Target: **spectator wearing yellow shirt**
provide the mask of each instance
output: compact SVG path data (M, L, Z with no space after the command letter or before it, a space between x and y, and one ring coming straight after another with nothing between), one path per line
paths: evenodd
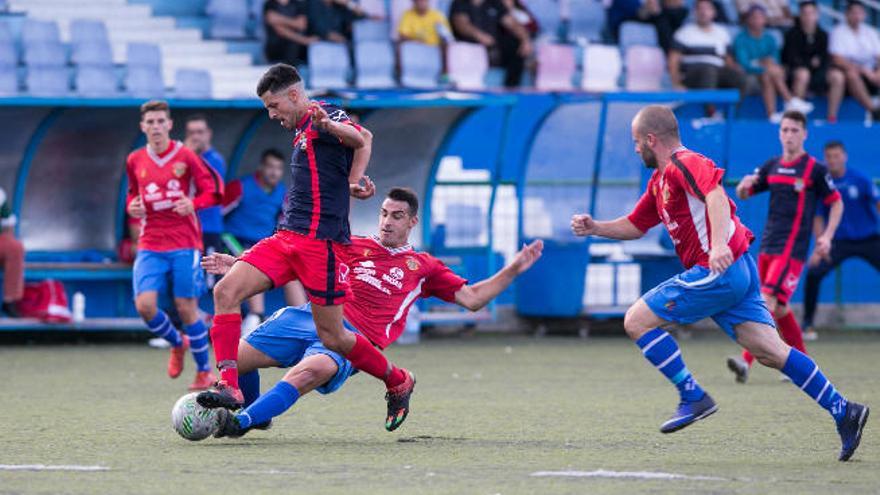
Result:
M401 18L398 27L398 35L402 41L415 41L434 46L443 43L452 36L449 23L445 15L438 10L430 8L430 0L413 0L413 8L406 11Z

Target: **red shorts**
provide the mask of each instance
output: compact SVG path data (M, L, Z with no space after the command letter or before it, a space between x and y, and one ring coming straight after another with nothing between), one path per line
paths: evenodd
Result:
M260 241L241 255L240 259L255 267L270 278L275 287L280 287L293 280L299 280L303 285L310 301L315 305L326 306L342 304L350 293L347 277L350 269L343 262L341 246L328 240L315 239L288 230L279 230L272 236Z
M776 297L780 304L787 304L798 286L803 267L803 261L798 260L790 257L786 258L781 255L765 254L760 254L758 262L762 285L761 292Z

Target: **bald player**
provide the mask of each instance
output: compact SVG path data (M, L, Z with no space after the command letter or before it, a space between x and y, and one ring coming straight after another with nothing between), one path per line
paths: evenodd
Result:
M662 222L668 230L685 270L651 290L630 307L625 316L624 327L649 362L678 388L680 399L678 409L660 428L663 433L675 432L714 413L719 406L700 386L686 366L677 343L664 329L672 324L686 324L710 317L733 339L753 354L761 364L779 370L834 417L842 443L839 460L848 461L858 446L869 411L866 406L847 401L823 374L811 358L783 342L774 328L774 321L761 296L758 270L748 248L754 237L735 214L736 208L722 187L723 171L707 158L681 145L677 119L666 106L652 105L642 109L631 122L635 150L647 167L654 170L645 192L629 215L610 221L596 221L589 215L574 215L571 222L572 231L579 236L593 235L620 240L639 239L651 228Z

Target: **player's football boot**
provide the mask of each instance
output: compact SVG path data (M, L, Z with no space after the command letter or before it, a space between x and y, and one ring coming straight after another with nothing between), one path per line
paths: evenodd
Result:
M714 400L706 393L703 398L695 402L681 402L678 407L677 411L665 422L661 425L660 429L661 433L671 433L682 429L697 421L703 419L716 412L718 407Z
M202 407L211 408L220 408L234 410L241 408L244 402L244 398L241 390L230 386L224 381L220 379L215 386L198 394L196 400Z
M388 390L385 397L388 405L385 427L388 432L393 431L402 425L409 413L409 401L414 389L415 383L415 376L407 370L403 370L407 377L404 382Z
M189 389L191 391L201 391L210 389L217 380L216 375L210 371L198 371L195 376L194 381L190 384Z
M842 446L838 461L845 461L849 460L859 446L863 430L869 415L869 409L867 406L852 402L847 403L846 413L843 419L838 423L837 428L839 434L841 438Z
M171 348L168 364L168 376L173 379L179 377L184 368L186 353L190 346L189 338L185 334L182 338L182 343L180 346Z
M727 358L727 367L735 376L735 381L738 383L747 383L749 372L749 366L742 358L735 356Z
M255 429L264 430L269 430L272 426L272 420L258 425L254 425L248 428L242 428L234 412L222 408L218 412L218 428L214 435L215 438L229 437L232 438L238 438L243 436L250 431Z

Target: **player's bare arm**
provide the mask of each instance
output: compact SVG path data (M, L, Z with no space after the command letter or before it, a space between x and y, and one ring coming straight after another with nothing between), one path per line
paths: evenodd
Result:
M146 216L146 209L142 200L141 196L136 196L129 203L127 206L127 212L131 217L136 218L142 218Z
M375 193L375 187L365 173L371 157L373 134L367 129L361 126L360 133L364 140L364 146L355 149L352 161L352 167L349 176L350 191L352 196L359 199L367 199Z
M216 275L224 275L231 269L237 258L231 255L223 253L213 253L201 258L201 267L208 273Z
M572 216L571 225L572 232L577 236L596 236L619 240L631 240L638 239L644 236L644 233L637 227L625 216L611 221L598 221L594 219L588 214L577 214Z
M711 249L709 255L709 268L714 272L723 272L732 265L735 260L732 252L728 244L728 240L730 220L730 204L727 196L722 186L718 185L706 195L706 201L709 225L711 233Z
M816 238L815 252L824 258L829 257L830 255L832 240L839 225L843 214L844 208L843 201L839 199L830 205L828 223L822 231Z
M737 184L736 191L737 197L744 200L749 198L752 193L752 189L758 177L754 174L744 176L738 185Z
M330 119L326 111L316 102L311 102L309 109L314 126L323 131L327 132L340 139L341 143L345 146L356 150L365 146L365 140L360 130L355 126L344 123L336 122Z
M476 311L482 308L502 292L520 275L526 271L541 257L543 248L543 241L539 239L523 247L509 264L487 279L472 285L465 285L455 293L455 303L472 311Z

